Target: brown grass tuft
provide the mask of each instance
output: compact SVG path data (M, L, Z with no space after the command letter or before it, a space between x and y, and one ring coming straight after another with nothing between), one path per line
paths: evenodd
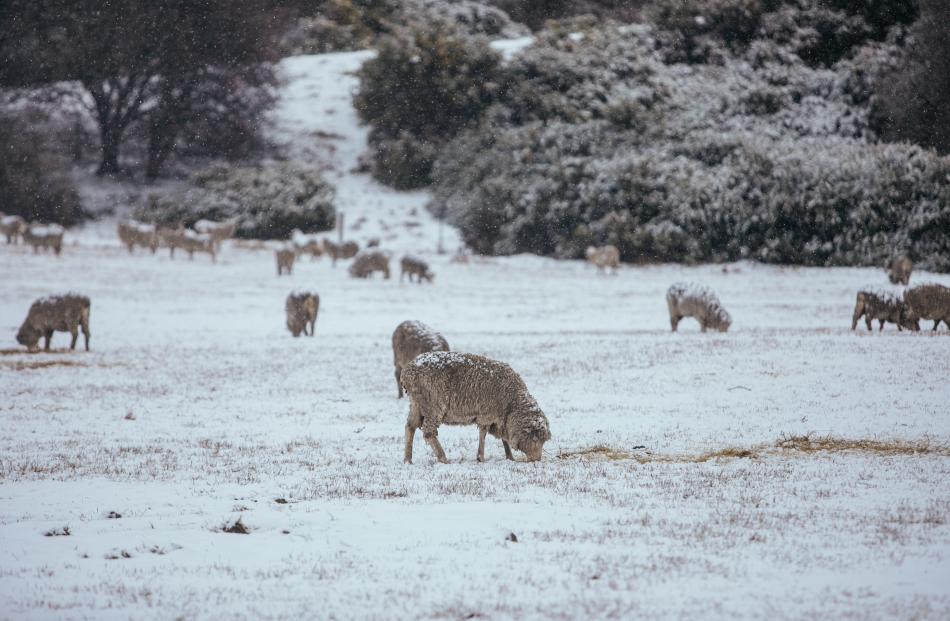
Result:
M226 523L222 528L223 532L238 534L249 534L250 532L248 528L244 525L242 521L242 517L239 517L233 524L229 526Z
M829 436L814 436L810 435L783 436L775 443L775 447L784 450L792 450L806 453L827 452L858 451L868 453L890 455L935 455L950 456L950 446L932 443L929 439L913 441L905 441L899 440L885 441L866 439L848 439Z
M57 360L16 361L0 365L0 368L4 368L11 369L15 371L33 370L54 367L66 367L89 366L81 362L70 360L59 359Z

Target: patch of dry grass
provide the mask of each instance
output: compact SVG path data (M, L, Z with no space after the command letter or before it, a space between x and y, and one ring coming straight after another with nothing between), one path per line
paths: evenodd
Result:
M934 443L929 439L911 441L897 440L850 439L827 436L800 435L796 436L782 436L774 444L749 447L726 447L697 454L661 454L645 451L628 450L601 445L570 451L563 451L557 454L558 459L579 459L614 461L632 460L641 463L702 463L713 460L744 459L758 459L772 455L787 455L792 451L805 455L816 453L858 452L874 455L934 455L950 457L950 445Z
M89 365L79 361L62 359L56 359L52 360L38 360L24 361L20 360L7 363L0 364L0 368L17 371L34 370L55 367L84 367Z

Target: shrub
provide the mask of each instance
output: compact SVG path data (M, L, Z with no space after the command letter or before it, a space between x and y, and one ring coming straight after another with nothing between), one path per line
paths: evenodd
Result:
M407 190L423 187L431 184L431 169L437 154L437 147L430 142L415 138L407 132L403 132L396 138L376 140L372 171L375 178L396 189Z
M60 149L56 149L52 138L46 131L41 117L32 113L18 117L0 115L0 211L10 215L19 215L29 221L53 222L68 226L74 225L84 219L86 215L81 206L79 195L71 175L71 165Z
M404 187L416 187L426 181L430 172L426 154L409 153L414 144L440 144L480 116L483 109L497 97L500 87L499 55L490 49L485 40L467 38L451 32L443 25L388 39L381 45L375 58L365 63L360 71L360 88L355 97L355 105L362 120L373 125L371 144L377 148L375 171L384 173L379 179L384 182L394 180ZM392 170L404 171L408 174L388 174Z
M219 164L191 176L192 186L185 190L164 195L150 195L147 203L136 210L135 216L141 220L169 226L190 226L200 219L224 220L236 217L238 221L237 237L259 239L287 239L293 230L298 228L305 232L317 232L332 229L335 223L334 192L331 186L323 180L319 173L296 163L279 162L263 164L257 167L241 167Z

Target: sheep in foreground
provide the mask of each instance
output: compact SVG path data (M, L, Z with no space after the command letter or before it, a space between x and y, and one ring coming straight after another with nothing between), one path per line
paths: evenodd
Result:
M908 285L914 263L906 256L902 255L893 259L887 269L890 282L894 284L899 284Z
M913 331L919 330L919 319L934 320L933 330L936 331L942 320L950 329L950 288L939 284L931 283L917 285L908 289L904 293L904 301L907 306L907 317Z
M900 331L904 328L914 329L914 324L908 320L906 303L898 297L890 293L868 287L858 291L852 319L852 330L856 329L859 320L863 315L868 331L872 330L872 321L876 319L880 322L879 330L883 330L885 322L895 323Z
M667 291L666 298L672 330L676 332L680 320L685 317L693 317L699 321L702 332L706 332L708 327L725 333L731 325L731 316L722 306L716 294L710 289L704 286L693 283L674 283Z
M90 309L91 305L88 297L72 293L63 295L40 298L31 305L27 317L21 326L16 337L18 342L32 350L36 348L40 337L45 337L45 350L49 350L53 331L71 332L72 337L70 349L74 351L80 327L84 336L85 350L89 351L89 340L90 336L89 323Z
M397 398L402 398L403 394L401 379L402 369L406 366L418 355L432 351L449 351L449 346L445 338L431 327L419 321L404 321L398 325L392 336L392 343L397 391Z
M201 252L209 254L213 263L216 263L216 244L214 240L210 235L196 232L195 230L179 228L175 229L164 230L161 236L164 243L170 250L170 257L174 258L175 248L180 248L188 254L189 260L192 260L195 252Z
M196 232L210 236L214 243L216 252L220 250L221 244L224 240L230 239L235 234L238 224L238 218L234 218L224 221L216 221L205 219L198 220L192 227Z
M33 248L34 253L38 253L40 248L45 250L50 249L57 255L61 253L64 234L65 230L62 226L55 224L45 225L41 225L37 223L32 223L23 228L21 232L22 239Z
M408 275L410 283L415 275L417 282L421 284L424 280L429 282L433 281L434 275L426 262L419 258L411 255L406 255L401 260L401 269L400 282L402 282L404 276Z
M127 247L130 254L132 254L135 246L139 246L150 250L153 255L156 252L159 240L157 228L153 225L141 223L133 220L127 221L120 221L117 226L117 233L121 243Z
M607 268L611 268L616 273L619 268L619 251L614 245L606 245L601 247L588 246L585 252L585 259L594 265L602 272Z
M299 337L301 331L305 335L313 336L315 323L319 308L320 298L316 293L304 292L297 293L293 292L287 297L285 305L287 326L294 338ZM307 329L309 325L309 334Z
M289 246L285 246L276 250L275 253L277 268L277 275L280 276L285 273L291 276L296 256L296 254L293 248Z
M297 228L292 232L291 239L296 255L308 254L311 256L311 260L315 260L323 255L324 251L322 242L317 235L311 235L305 234Z
M350 241L344 242L339 244L335 243L328 239L324 239L323 243L325 252L331 257L333 267L339 259L348 259L356 256L359 251L359 246L356 242Z
M401 383L411 399L410 413L405 428L405 463L411 463L413 439L417 428L422 427L424 437L440 463L448 463L437 435L439 425L477 425L480 433L477 459L484 462L484 441L487 433L502 439L507 459L513 459L511 452L512 447L525 453L529 461L540 461L543 445L551 436L547 419L521 378L509 365L479 355L439 351L420 354L402 370Z
M18 239L21 235L26 226L25 220L21 217L17 215L6 215L0 214L0 231L6 238L6 244L16 244Z
M349 268L349 273L352 277L359 278L367 278L377 271L383 272L385 279L390 279L390 273L389 256L384 252L377 250L368 250L358 254Z

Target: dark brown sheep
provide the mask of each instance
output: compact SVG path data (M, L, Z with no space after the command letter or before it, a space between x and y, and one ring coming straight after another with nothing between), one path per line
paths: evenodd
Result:
M72 337L70 349L74 351L80 327L84 336L85 350L89 351L89 340L90 336L89 321L91 304L88 297L72 293L63 295L43 297L37 300L31 305L27 317L21 326L16 337L18 342L32 350L36 348L40 337L45 337L44 350L49 350L53 331L71 332Z

